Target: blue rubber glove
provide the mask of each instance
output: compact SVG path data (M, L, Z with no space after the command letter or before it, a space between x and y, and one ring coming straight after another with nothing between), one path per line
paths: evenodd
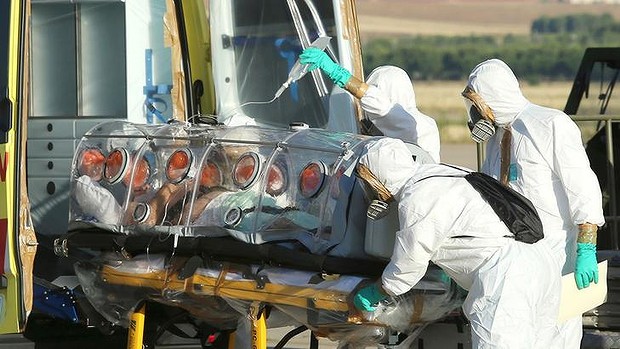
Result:
M575 279L578 289L587 288L591 282L598 283L598 270L596 254L596 245L591 243L577 243L577 253L575 269Z
M303 51L299 57L302 64L310 64L310 71L320 68L334 83L343 88L351 77L351 73L350 72L333 61L324 51L314 47L309 47Z
M375 311L377 303L387 298L387 295L383 293L383 292L376 283L371 284L371 285L364 287L357 292L354 297L353 302L356 308L363 311L370 312Z

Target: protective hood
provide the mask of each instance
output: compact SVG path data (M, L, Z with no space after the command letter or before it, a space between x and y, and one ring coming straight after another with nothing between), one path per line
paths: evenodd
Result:
M406 110L410 112L417 111L414 88L411 80L407 73L402 69L394 66L387 65L376 68L369 74L366 84L375 86L385 94L389 98L390 105L399 104Z
M359 162L366 166L390 192L398 202L403 188L408 181L416 172L419 166L414 160L410 152L404 142L398 139L388 138L382 138L366 144L361 156Z
M468 82L468 86L476 92L493 111L495 118L495 122L498 126L503 127L512 123L517 116L526 106L529 102L523 95L520 89L518 80L507 64L498 59L490 59L479 64L474 68L469 76Z
M439 131L433 118L424 114L417 109L413 84L409 76L403 69L393 66L382 66L373 70L369 75L366 82L369 86L368 90L360 101L366 117L386 136L417 144L429 153L435 162L440 162L440 146Z

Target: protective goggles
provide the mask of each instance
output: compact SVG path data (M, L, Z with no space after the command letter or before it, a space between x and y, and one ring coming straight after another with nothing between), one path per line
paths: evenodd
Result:
M488 140L495 134L494 115L490 108L474 90L467 86L461 95L465 98L465 103L468 114L468 122L467 122L472 138L475 142L480 143Z

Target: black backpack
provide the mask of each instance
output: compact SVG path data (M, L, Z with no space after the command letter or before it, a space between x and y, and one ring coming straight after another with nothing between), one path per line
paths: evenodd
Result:
M442 164L468 173L463 176L484 199L492 208L497 215L505 224L514 236L516 241L532 244L540 240L544 237L542 223L538 214L531 201L511 188L503 185L498 181L490 176L480 172L469 172L465 170L451 165ZM443 176L439 175L434 177L457 177L449 175Z
M464 176L464 177L480 194L489 204L498 216L515 236L515 240L527 243L534 243L540 240L544 237L542 223L531 201L511 188L503 185L498 181L491 177L483 173L477 172L471 172Z

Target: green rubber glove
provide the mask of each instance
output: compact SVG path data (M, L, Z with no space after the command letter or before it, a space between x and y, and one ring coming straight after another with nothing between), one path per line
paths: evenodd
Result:
M362 288L355 294L353 302L356 308L363 311L370 312L375 311L377 303L387 298L387 295L382 292L377 284L374 283L370 285Z
M334 83L343 88L350 78L351 74L350 72L333 61L324 51L314 47L309 47L303 51L299 57L302 64L310 64L310 71L320 68Z
M596 254L596 245L591 243L577 243L577 253L575 269L575 279L578 289L587 288L591 282L598 283L598 270Z

